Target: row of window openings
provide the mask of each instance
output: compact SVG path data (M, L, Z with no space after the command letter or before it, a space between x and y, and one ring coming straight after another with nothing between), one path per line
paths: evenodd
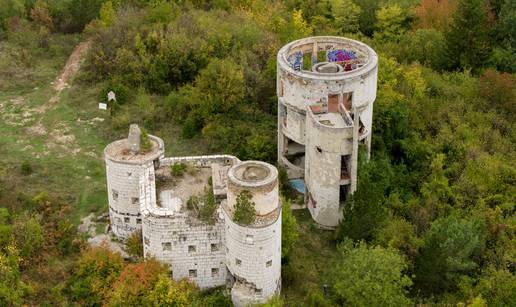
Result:
M113 200L117 201L119 196L119 195L118 191L114 190L112 190L112 196ZM137 197L132 197L131 200L132 204L136 204L135 205L139 204L139 198Z
M128 217L124 217L124 223L130 223L131 221L132 220ZM136 218L136 224L140 224L142 223L142 219L140 218ZM118 217L115 219L119 222L121 222L121 219Z
M218 277L219 275L219 268L212 268L211 271L211 276L214 277ZM196 278L197 276L197 271L196 269L193 269L189 270L189 277L192 278Z
M235 261L236 266L240 266L242 265L242 261L240 259L236 258ZM272 260L270 260L266 262L266 267L271 267L272 265Z
M172 249L172 243L170 242L163 242L162 245L162 250L165 251L171 251ZM211 252L214 252L219 251L219 245L217 244L213 244L212 242L211 247ZM197 250L195 245L189 245L188 248L188 252L191 253L195 253ZM149 243L148 238L145 238L145 243L147 244Z

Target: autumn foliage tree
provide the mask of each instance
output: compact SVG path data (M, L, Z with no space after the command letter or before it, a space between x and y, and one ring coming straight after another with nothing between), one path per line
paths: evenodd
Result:
M415 14L417 19L415 23L415 27L418 28L430 29L431 28L441 31L443 31L447 29L452 19L451 17L455 10L457 5L457 0L422 0L415 8Z
M110 306L143 306L147 305L146 297L148 293L155 285L158 281L161 275L168 275L169 273L167 266L153 259L142 262L133 264L129 264L124 267L120 273L119 277L114 282L110 291L106 296L106 303Z

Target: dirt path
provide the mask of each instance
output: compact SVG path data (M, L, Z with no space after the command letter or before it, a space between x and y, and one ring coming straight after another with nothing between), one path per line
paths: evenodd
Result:
M38 113L42 113L53 107L59 100L59 96L62 91L68 86L68 82L76 75L79 70L84 58L85 53L87 52L91 45L91 41L87 40L89 41L82 42L77 45L72 53L68 59L61 73L55 80L53 84L54 93L47 103L43 105L36 110Z
M80 43L76 46L59 75L52 84L53 93L50 99L38 107L25 110L24 114L26 114L24 120L33 122L33 124L25 129L26 133L30 136L37 136L48 135L46 145L47 151L44 153L48 154L49 150L62 149L58 151L76 155L80 150L75 137L71 132L67 124L61 123L52 127L45 127L42 122L44 117L44 113L54 108L60 100L60 95L63 90L69 86L68 84L79 71L85 55L91 45L91 40ZM21 124L25 124L22 120Z

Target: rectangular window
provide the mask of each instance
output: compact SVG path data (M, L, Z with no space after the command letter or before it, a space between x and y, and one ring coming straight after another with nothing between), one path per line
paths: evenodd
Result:
M266 267L271 267L272 265L272 260L270 260L266 262Z
M219 245L217 244L212 243L211 246L211 252L214 252L219 251Z
M119 191L113 190L112 191L112 197L114 200L118 200L119 193L117 192Z
M188 251L189 253L193 253L196 252L196 246L194 245L189 245L188 247Z
M344 93L343 96L343 100L344 106L347 111L351 111L352 107L352 93Z
M339 95L337 94L332 94L328 95L328 112L331 113L337 113L339 112L338 107L339 99Z
M251 244L255 243L254 242L254 236L252 235L246 235L246 243Z
M241 266L242 262L240 259L235 259L235 262L237 266Z
M194 270L189 270L189 277L192 278L196 278L197 276L197 270L193 269Z
M141 224L142 223L142 219L141 218L137 218L136 221L137 224Z
M124 220L125 223L130 223L130 218L129 217L125 217Z
M163 251L171 251L172 247L172 246L171 242L164 242L163 241L162 246Z
M255 289L255 293L259 295L263 294L262 293L262 289Z
M217 277L219 274L219 269L217 268L213 268L212 267L211 272L212 277Z
M134 197L130 200L132 200L132 204L139 204L139 198L138 197Z
M144 237L144 243L145 245L149 245L149 238L148 237Z

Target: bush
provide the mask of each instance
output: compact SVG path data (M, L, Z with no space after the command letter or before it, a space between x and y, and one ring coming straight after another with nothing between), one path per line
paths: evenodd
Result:
M210 224L214 224L215 222L215 217L214 215L217 207L215 201L215 199L212 188L206 187L204 191L203 201L203 205L199 208L199 218L204 221Z
M99 93L98 99L102 102L107 102L107 94L111 91L115 92L116 98L116 102L108 102L113 110L112 112L116 110L118 106L123 105L127 102L129 94L129 89L122 83L114 80L110 80L102 89Z
M33 173L33 169L31 163L28 161L24 161L21 165L21 171L22 175L27 176Z
M235 211L233 217L233 221L239 224L244 225L248 225L254 222L256 216L255 203L251 201L252 196L251 192L247 190L243 190L238 194L235 207Z
M297 241L299 236L298 231L298 226L297 221L293 214L292 214L290 201L283 199L282 202L282 258L286 258L290 251Z
M136 231L130 236L129 237L125 243L125 251L130 255L134 257L139 258L143 257L142 233L141 229L138 231Z
M171 175L175 177L179 177L183 176L187 168L187 165L183 163L176 163L172 165L170 169Z
M389 248L385 249L380 247L369 247L363 242L354 246L349 240L339 246L342 257L335 271L333 289L341 305L366 306L412 306L411 300L407 297L408 289L412 284L411 279L403 273L408 267L405 259L401 256L397 250Z
M143 128L141 129L140 142L140 149L142 153L146 153L150 151L152 148L152 144L148 135L145 129Z

